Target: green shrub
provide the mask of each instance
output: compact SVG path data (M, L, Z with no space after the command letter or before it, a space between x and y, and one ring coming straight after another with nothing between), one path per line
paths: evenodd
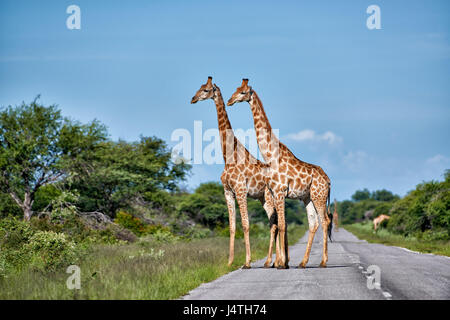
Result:
M54 271L61 267L70 265L76 262L80 253L75 243L67 239L64 233L56 233L52 231L38 231L31 237L29 242L24 245L23 249L31 254L31 262L30 266L39 270L48 271Z
M146 201L150 202L150 206L153 208L158 209L162 209L164 212L169 213L175 211L175 201L173 196L169 193L165 191L159 190L157 190L153 192L146 192L143 196Z
M197 224L193 226L184 230L184 237L187 239L201 239L206 238L212 236L212 231L208 228L203 227Z
M153 225L147 225L145 230L147 234L153 234L159 232L159 231L164 232L170 232L170 228L157 224Z
M29 241L33 237L34 232L29 223L17 218L8 217L0 220L0 277L6 277L6 275L16 269L19 270L29 262L30 253L23 250L23 245Z
M175 235L169 231L165 231L159 230L151 235L153 239L159 242L165 242L170 243L175 242L181 239L181 238Z
M225 224L228 219L228 211L224 195L223 187L218 183L210 182L201 184L195 191L195 193L185 196L178 205L178 211L182 214L186 214L197 222L212 228L216 227L218 225Z
M446 229L450 235L450 190L446 189L435 194L425 208L426 214L430 221L432 229Z
M389 215L390 210L392 209L393 203L394 202L382 202L376 206L373 213L372 218L373 219L381 215L382 214Z
M0 248L20 248L22 244L30 239L34 232L29 223L17 218L13 217L8 218L0 219Z
M116 216L114 220L114 222L127 229L131 231L138 236L143 236L146 232L146 226L139 218L135 217L130 214L123 211L120 211Z

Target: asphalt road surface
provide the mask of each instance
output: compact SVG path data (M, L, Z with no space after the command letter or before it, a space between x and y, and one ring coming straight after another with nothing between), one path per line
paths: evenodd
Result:
M251 269L240 269L229 273L209 283L205 283L188 293L183 299L208 300L244 300L248 299L261 300L279 299L286 300L309 299L342 299L347 300L358 299L365 300L388 299L450 299L450 258L436 255L416 253L402 248L376 244L370 244L359 239L349 232L341 228L333 234L333 242L329 243L329 258L327 268L318 268L322 254L322 232L320 228L316 234L306 270L298 268L305 251L307 239L307 232L297 244L290 247L290 268L283 270L262 268L265 260L259 260L253 263Z

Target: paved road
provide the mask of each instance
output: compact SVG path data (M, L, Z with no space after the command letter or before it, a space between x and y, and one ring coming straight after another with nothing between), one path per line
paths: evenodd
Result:
M327 268L318 268L322 254L321 237L321 229L317 232L312 248L310 259L306 269L297 268L305 251L307 239L307 234L296 244L290 247L290 269L285 270L269 269L263 268L264 259L252 263L252 269L240 269L223 276L212 282L203 284L186 295L182 299L216 300L229 299L234 300L257 299L343 299L347 300L356 299L370 300L379 299L450 299L450 258L441 256L415 253L405 249L377 244L370 244L359 239L341 227L338 232L333 233L334 242L329 243L329 259ZM378 266L380 271L380 288L368 289L368 282L373 285L374 281L367 280L367 268L372 265Z

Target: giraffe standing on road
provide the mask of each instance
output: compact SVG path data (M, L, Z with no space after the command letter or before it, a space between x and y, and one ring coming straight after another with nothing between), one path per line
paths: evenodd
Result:
M273 243L276 237L276 256L279 255L278 249L279 245L277 233L277 217L274 207L272 195L266 186L265 179L269 171L269 166L254 158L250 153L239 141L234 135L225 107L222 95L218 86L212 83L212 77L208 77L207 83L201 86L192 99L191 103L208 99L213 99L215 103L216 107L222 150L225 163L225 167L221 177L228 209L229 216L230 242L228 266L231 266L234 258L234 244L236 224L235 199L237 200L241 216L242 225L244 233L246 252L246 261L243 268L250 268L251 254L249 236L249 221L247 207L247 196L259 200L262 204L266 212L270 222L270 242L267 260L263 266L270 267L272 261ZM277 268L277 258L274 265Z
M304 268L308 262L314 235L318 228L320 219L323 231L323 254L320 266L325 268L328 258L327 237L331 228L331 220L332 216L327 214L327 202L329 205L330 189L330 180L321 167L301 161L274 135L261 101L256 93L248 83L248 79L243 79L242 83L228 101L227 105L231 106L236 103L245 101L249 103L252 112L258 145L266 163L270 166L269 175L266 182L270 190L273 194L278 218L278 229L280 240L280 255L279 268L288 268L288 248L285 218L285 198L298 199L302 200L306 207L309 226L309 234L307 247L303 260L298 267Z
M334 204L333 221L333 226L336 231L339 231L338 215L337 206L337 202L335 198L334 200Z

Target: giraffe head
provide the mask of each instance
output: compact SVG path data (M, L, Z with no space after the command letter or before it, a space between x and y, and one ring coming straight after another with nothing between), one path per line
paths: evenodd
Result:
M233 104L246 101L250 101L252 92L252 87L248 85L248 79L243 79L241 86L237 88L235 92L230 98L227 103L228 106L232 106Z
M196 102L208 99L214 99L216 91L218 90L218 87L214 84L212 82L212 77L208 77L208 78L207 82L200 87L200 88L193 97L191 101L192 104L196 103Z

